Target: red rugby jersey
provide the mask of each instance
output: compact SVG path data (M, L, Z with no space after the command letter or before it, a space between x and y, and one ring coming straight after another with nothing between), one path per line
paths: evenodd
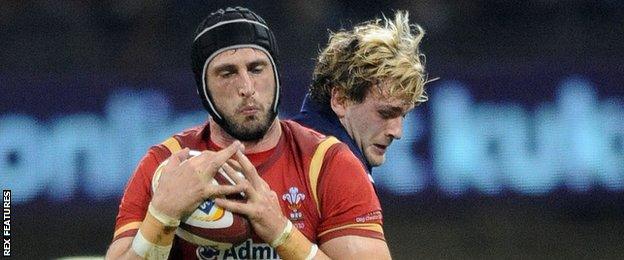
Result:
M311 241L319 245L333 238L348 235L353 235L384 239L380 204L367 174L362 165L345 144L337 143L330 146L323 157L316 157L322 160L314 164L321 169L310 172L310 166L314 154L326 137L310 129L288 120L280 121L282 128L282 135L276 147L268 151L252 154L246 154L252 162L260 175L278 195L283 214ZM193 150L220 150L217 146L209 140L209 127L204 124L175 135L161 144L151 147L139 164L128 184L119 207L113 240L123 237L134 236L146 214L148 205L152 197L151 180L157 167L172 154L172 150L187 147ZM199 247L183 240L176 236L170 256L171 259L220 259L224 258L247 259L279 259L277 252L256 236L239 246L226 250L218 250L207 247Z

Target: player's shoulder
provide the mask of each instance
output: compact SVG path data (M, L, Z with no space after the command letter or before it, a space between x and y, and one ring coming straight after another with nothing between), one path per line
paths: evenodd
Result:
M298 152L305 157L311 157L322 142L328 139L328 136L325 135L291 120L280 120L282 128L282 134L285 135L287 142Z
M332 136L325 135L313 129L300 124L291 120L282 120L283 132L297 144L302 152L311 156L317 153L325 154L323 161L326 161L327 158L332 158L336 156L346 157L357 160L357 158L353 155L348 146L338 139Z
M205 148L204 135L206 137L207 123L202 124L194 126L174 134L163 140L159 143L154 145L150 148L148 152L154 154L158 158L162 160L166 159L173 153L183 148L187 147L193 150L204 150Z
M317 143L317 144L328 138L327 136L313 129L303 125L298 122L288 119L290 120L280 120L281 124L282 124L282 128L285 134L293 136L295 138L310 142Z

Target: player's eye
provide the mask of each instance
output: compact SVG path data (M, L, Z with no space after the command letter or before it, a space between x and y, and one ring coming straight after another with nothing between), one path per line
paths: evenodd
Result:
M377 111L381 118L385 119L389 119L397 116L395 115L391 111L385 110L379 110Z
M223 70L218 73L219 77L224 78L228 78L232 76L235 73L229 70Z
M392 119L400 117L406 118L405 117L408 111L396 108L381 108L377 110L377 112L382 119Z
M265 66L263 65L256 65L258 66L253 66L250 70L251 73L258 74L262 73L262 72L265 68Z

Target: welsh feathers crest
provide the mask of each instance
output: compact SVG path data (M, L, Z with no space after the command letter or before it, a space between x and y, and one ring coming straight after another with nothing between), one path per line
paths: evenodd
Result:
M288 189L288 193L286 193L282 195L282 199L287 202L288 202L288 206L291 211L290 216L290 220L293 221L301 220L303 217L302 212L299 211L300 208L302 204L302 201L306 198L305 194L301 193L300 193L298 188L293 186Z

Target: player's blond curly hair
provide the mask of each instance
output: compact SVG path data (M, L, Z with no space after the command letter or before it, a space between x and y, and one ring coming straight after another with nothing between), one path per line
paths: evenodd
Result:
M394 21L385 18L368 21L355 26L351 31L344 30L330 34L328 46L320 52L309 91L313 100L325 104L330 103L332 88L339 88L348 100L360 103L364 100L369 89L377 83L383 82L389 84L388 88L383 89L392 97L397 97L415 105L427 101L428 97L424 89L427 78L424 67L424 56L419 50L419 45L424 35L424 30L417 24L409 25L408 11L396 11Z

